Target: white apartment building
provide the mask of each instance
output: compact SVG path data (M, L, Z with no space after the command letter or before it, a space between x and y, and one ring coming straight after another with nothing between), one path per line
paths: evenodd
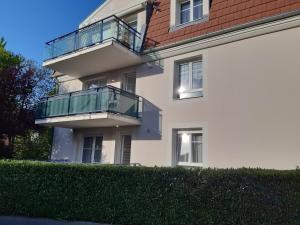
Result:
M139 164L145 166L191 166L224 168L253 167L284 169L294 169L300 165L300 28L300 0L289 1L273 0L266 1L242 0L235 1L229 0L163 0L159 1L131 0L107 0L80 24L77 30L55 39L47 43L46 57L43 65L54 70L54 75L59 81L59 93L46 99L38 107L36 124L55 127L53 142L52 160L63 160L80 163L123 164Z

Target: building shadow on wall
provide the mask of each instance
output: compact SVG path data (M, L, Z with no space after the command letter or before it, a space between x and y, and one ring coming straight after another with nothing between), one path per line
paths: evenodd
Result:
M50 161L58 162L63 161L67 162L71 162L72 161L68 155L67 154L70 152L65 152L66 149L73 149L74 147L74 133L72 129L62 128L57 128L59 127L55 128L55 132L53 140L52 150L51 157L52 160ZM65 153L66 155L62 155L60 154ZM65 143L63 145L59 144L61 143Z
M135 140L161 140L161 130L162 126L161 121L161 109L156 106L146 99L143 99L143 103L142 120L141 126L137 127L136 131L135 129L135 134L133 138Z
M162 75L164 71L164 69L163 60L156 60L154 61L145 63L138 68L137 73L137 78L140 78L149 76Z

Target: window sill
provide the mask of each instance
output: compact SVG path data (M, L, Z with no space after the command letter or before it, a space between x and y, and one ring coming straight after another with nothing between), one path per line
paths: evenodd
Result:
M203 92L202 90L200 91L194 91L182 93L176 95L174 99L175 100L182 100L186 99L199 98L203 98Z
M179 99L175 98L171 99L171 104L176 104L174 105L179 104L179 105L186 104L201 104L205 102L207 102L207 97L205 96L201 97L189 98L183 99Z
M190 26L205 22L206 22L210 19L209 18L208 16L203 16L202 18L195 20L182 24L178 24L170 27L169 32L174 32L180 29Z

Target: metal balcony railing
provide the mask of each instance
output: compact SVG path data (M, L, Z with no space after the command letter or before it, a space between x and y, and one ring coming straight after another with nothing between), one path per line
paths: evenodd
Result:
M46 43L46 47L44 59L45 61L59 57L67 54L72 53L85 48L90 47L97 44L102 43L108 40L114 40L118 42L132 51L136 53L140 52L142 44L142 39L141 34L131 27L125 22L121 19L115 16L112 16L96 22L87 26L72 32L57 38Z
M55 117L67 116L80 114L93 113L106 112L124 115L139 119L139 109L140 97L131 93L125 91L111 86L106 86L94 89L83 91L76 92L49 97L44 100L37 105L36 114L36 119L43 119Z

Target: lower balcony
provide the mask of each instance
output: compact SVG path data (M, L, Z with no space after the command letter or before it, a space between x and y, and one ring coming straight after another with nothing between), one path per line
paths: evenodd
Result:
M133 126L140 125L139 110L141 99L139 96L135 95L111 86L107 86L85 91L76 92L49 97L38 104L36 112L36 124L56 127L69 128L81 128L104 127Z

